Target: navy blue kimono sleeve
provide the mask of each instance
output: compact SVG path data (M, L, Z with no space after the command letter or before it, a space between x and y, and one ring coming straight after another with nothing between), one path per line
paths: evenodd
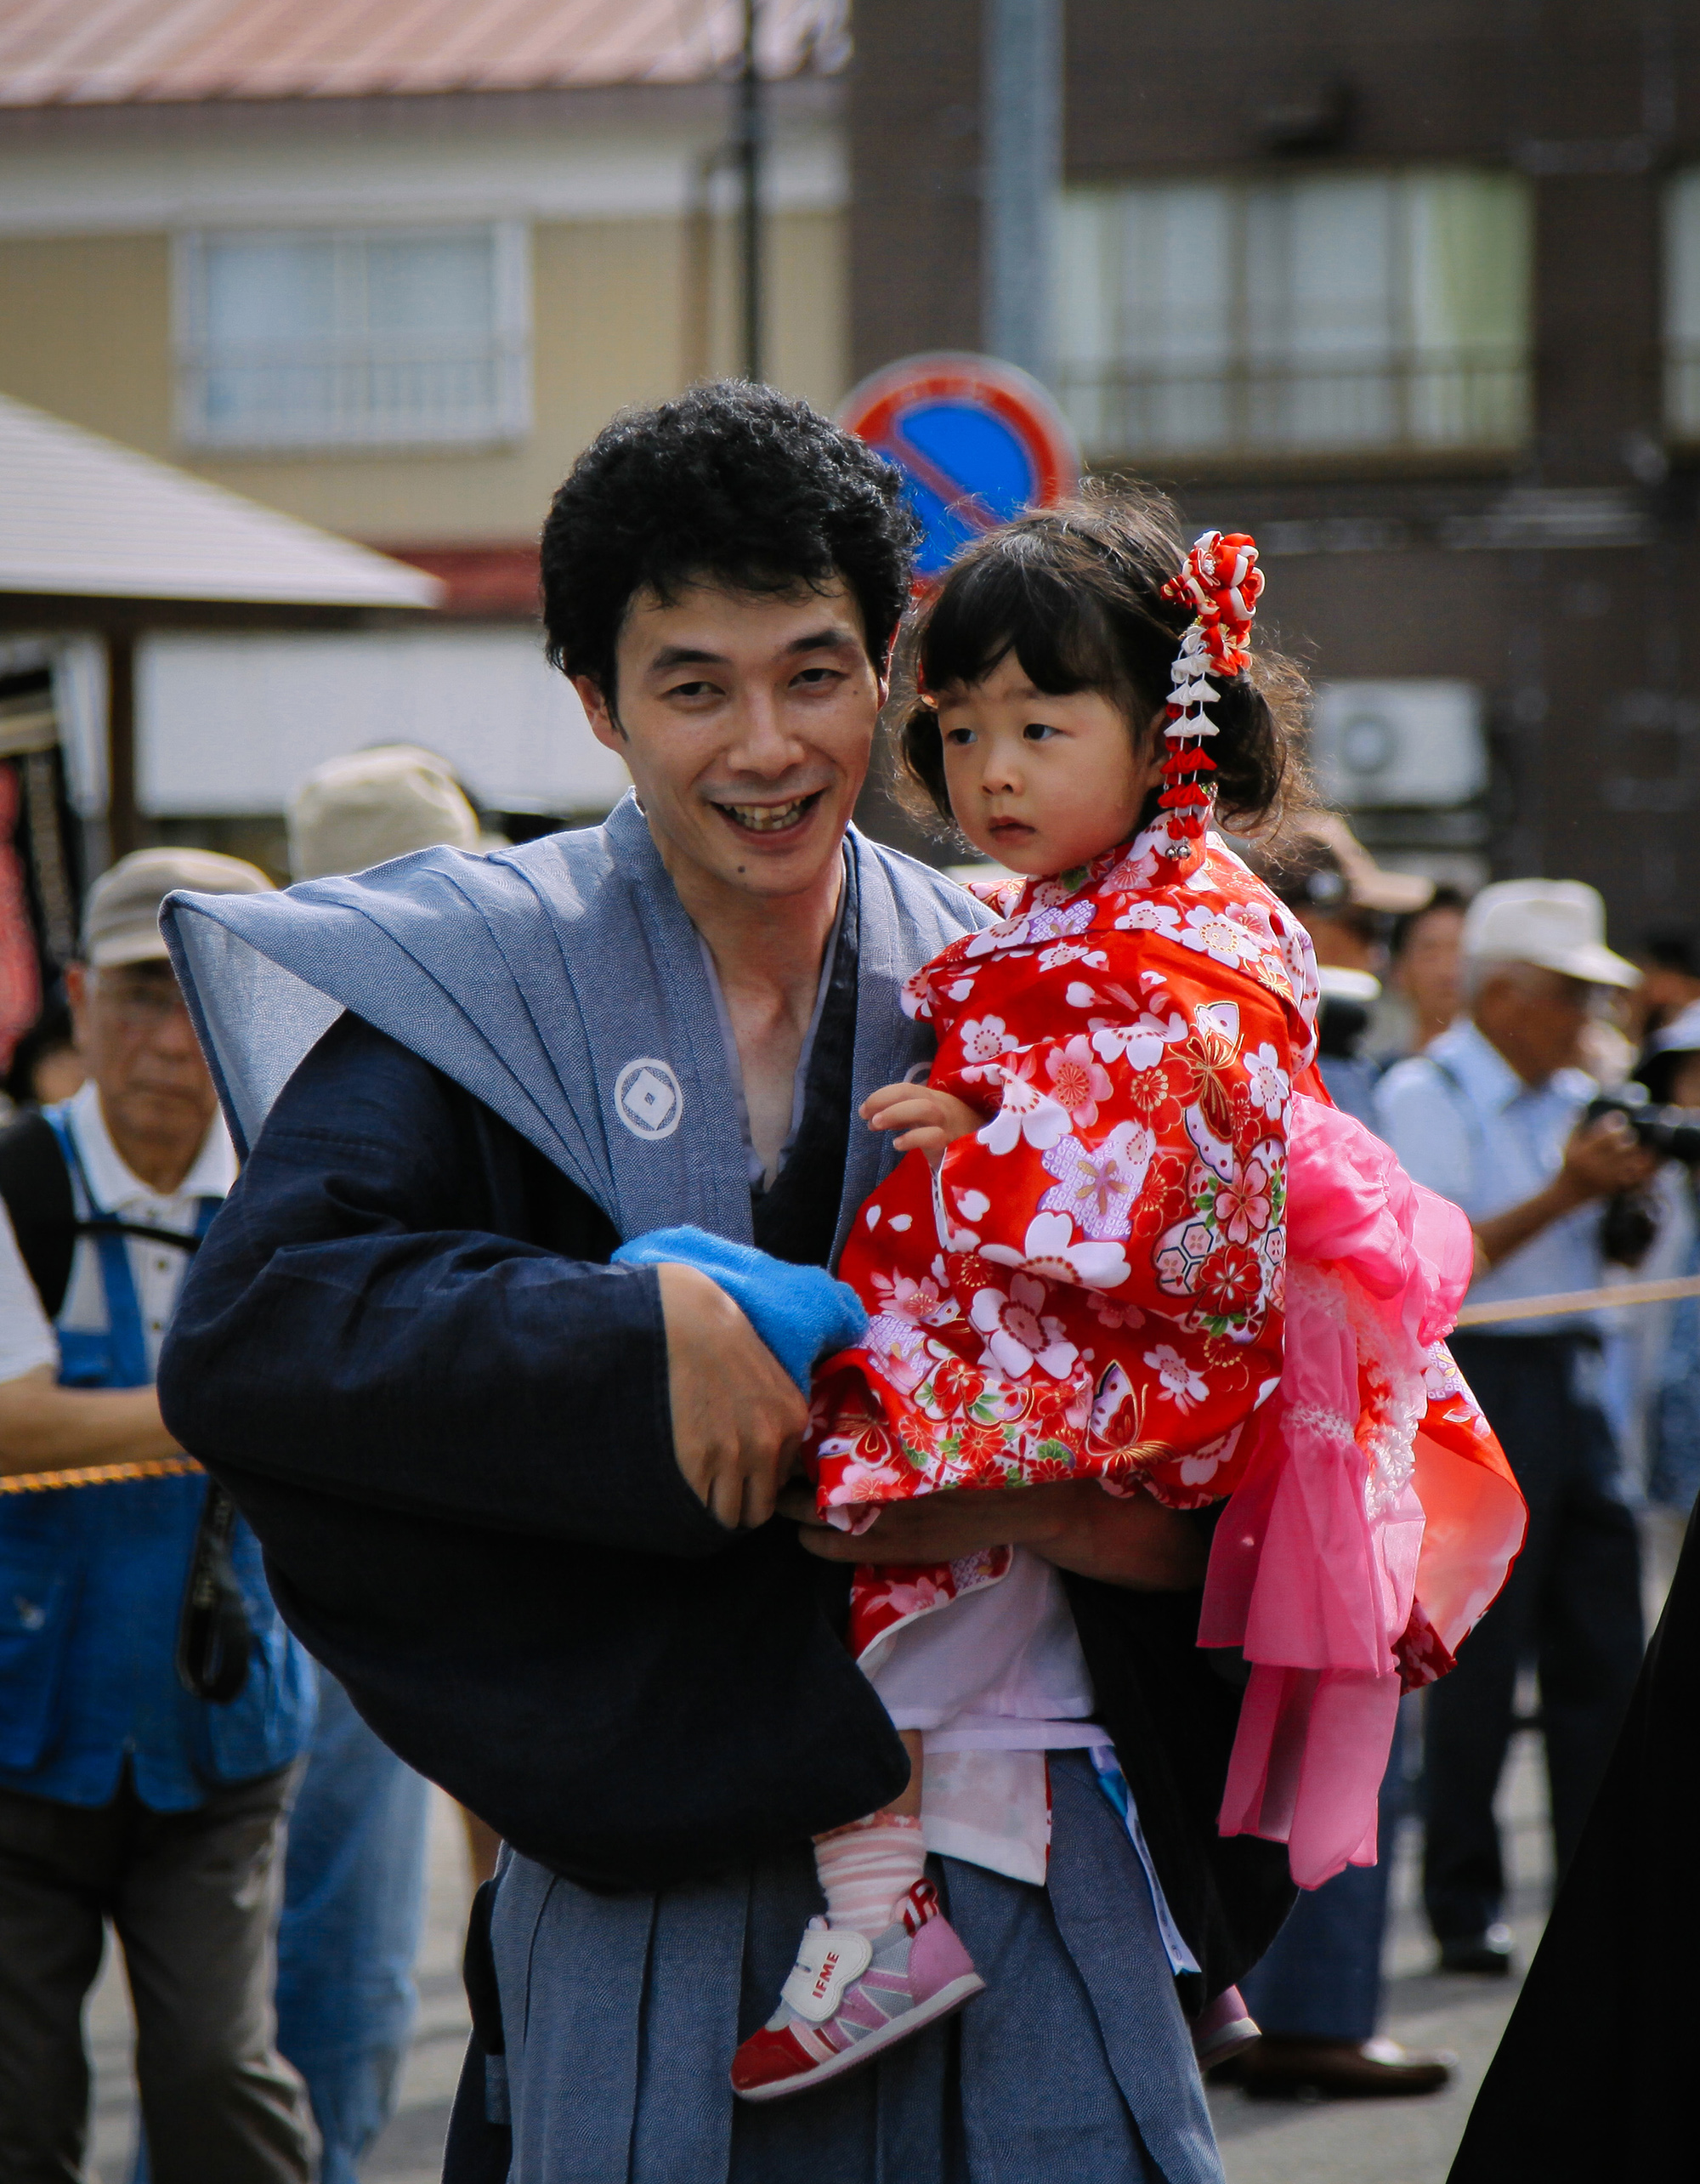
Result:
M209 1466L418 1515L655 1554L712 1554L733 1538L697 1501L672 1458L664 1325L654 1270L604 1263L617 1239L603 1213L510 1128L431 1066L354 1018L344 1017L326 1034L282 1093L187 1278L160 1366L159 1391L168 1429Z

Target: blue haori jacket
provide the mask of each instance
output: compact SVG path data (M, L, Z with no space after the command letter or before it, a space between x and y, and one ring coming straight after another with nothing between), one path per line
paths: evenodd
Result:
M310 1662L282 1624L266 1586L258 1545L246 1522L237 1524L231 1557L253 1640L246 1682L233 1701L218 1705L192 1696L175 1673L177 1631L207 1481L192 1475L7 1495L0 1499L0 1787L71 1806L98 1807L111 1801L127 1764L141 1801L158 1812L192 1810L215 1788L270 1773L294 1759L309 1735L315 1702ZM105 1325L58 1326L61 1385L87 1389L139 1387L151 1380L135 1284L122 1237L110 1234L96 1239ZM50 1115L61 1156L70 1161L81 1217L106 1211L94 1201L63 1115ZM205 1233L219 1201L203 1198L199 1228Z

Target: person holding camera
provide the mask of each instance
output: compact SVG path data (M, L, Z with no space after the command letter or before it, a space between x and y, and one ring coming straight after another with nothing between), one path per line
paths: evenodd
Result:
M65 974L71 1016L89 1081L68 1100L25 1114L0 1136L0 2174L7 2184L42 2184L84 2175L90 2077L81 2019L110 1924L122 1948L137 2024L136 2075L154 2184L307 2184L315 2151L303 2086L275 2048L271 1981L286 1813L314 1710L310 1662L283 1626L266 1587L258 1541L164 1427L152 1382L189 1259L235 1179L235 1157L158 929L162 898L185 886L222 895L269 890L266 875L238 859L192 849L150 849L126 858L96 882L86 905L82 956Z
M1639 1540L1612 1434L1601 1404L1601 1333L1588 1315L1531 1318L1457 1336L1454 1354L1504 1444L1530 1507L1528 1540L1502 1596L1426 1703L1425 1900L1443 1969L1493 1974L1510 1971L1511 1936L1503 1920L1504 1880L1493 1801L1514 1722L1517 1671L1531 1658L1538 1668L1557 1869L1561 1875L1574 1851L1638 1673L1642 1648ZM1606 991L1635 986L1635 967L1605 946L1602 899L1582 882L1527 880L1492 884L1470 904L1462 935L1468 1014L1384 1078L1377 1095L1380 1130L1413 1177L1462 1206L1472 1221L1483 1266L1470 1300L1501 1302L1593 1289L1604 1280L1601 1202L1645 1184L1658 1163L1620 1114L1585 1119L1595 1084L1577 1065L1587 1027Z

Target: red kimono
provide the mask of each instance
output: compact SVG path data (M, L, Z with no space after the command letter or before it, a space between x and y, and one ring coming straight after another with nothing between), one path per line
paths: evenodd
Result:
M947 1487L1022 1484L1080 1475L1141 1484L1174 1506L1198 1506L1232 1490L1240 1427L1281 1376L1288 1112L1293 1082L1314 1054L1315 968L1303 928L1217 839L1160 858L1143 837L1080 873L1028 884L1005 922L955 942L909 983L904 1006L936 1024L940 1045L930 1080L986 1114L986 1127L949 1149L936 1176L924 1155L910 1154L868 1203L839 1266L872 1315L865 1341L817 1372L810 1445L824 1507L889 1500Z
M988 1117L932 1166L910 1154L865 1205L838 1268L871 1315L864 1340L817 1369L807 1454L829 1513L941 1491L1086 1478L1187 1509L1239 1493L1213 1550L1201 1642L1240 1647L1254 1666L1222 1824L1290 1841L1296 1875L1311 1885L1347 1862L1373 1860L1374 1804L1399 1688L1445 1672L1459 1641L1498 1591L1522 1536L1523 1507L1503 1455L1441 1343L1469 1279L1472 1250L1465 1217L1411 1183L1379 1141L1333 1109L1312 1068L1318 985L1308 934L1216 837L1177 837L1163 821L1084 871L1009 888L1002 923L955 941L910 982L904 1006L936 1024L939 1047L930 1079ZM1010 1551L994 1547L940 1568L864 1565L853 1593L852 1643L858 1656L899 1625L1005 1574ZM1303 1339L1289 1356L1289 1308L1303 1311ZM1289 1234L1304 1282L1289 1300Z

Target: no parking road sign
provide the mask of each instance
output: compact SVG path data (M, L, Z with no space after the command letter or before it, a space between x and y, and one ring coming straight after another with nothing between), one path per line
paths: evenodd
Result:
M993 358L942 351L901 360L864 379L841 406L839 421L898 464L906 475L906 496L925 528L916 569L922 578L938 576L966 542L1031 506L1049 504L1077 489L1079 453L1066 421L1050 394L1028 374Z

